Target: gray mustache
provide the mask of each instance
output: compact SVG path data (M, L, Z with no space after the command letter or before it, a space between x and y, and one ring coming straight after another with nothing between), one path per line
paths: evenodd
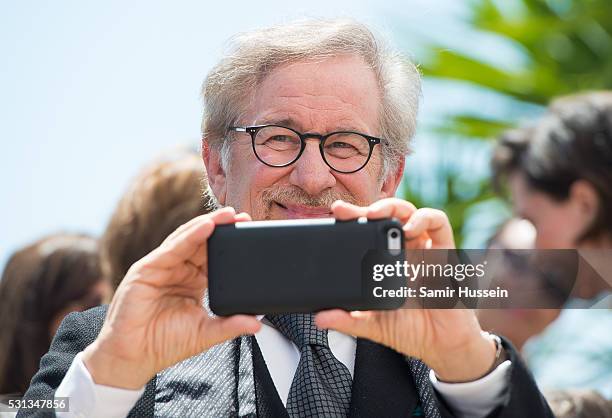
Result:
M295 204L312 207L330 208L332 203L337 200L341 200L355 204L360 204L350 193L341 193L335 192L329 189L316 196L313 196L296 187L275 187L262 190L261 196L266 205L271 205L274 201L283 204Z

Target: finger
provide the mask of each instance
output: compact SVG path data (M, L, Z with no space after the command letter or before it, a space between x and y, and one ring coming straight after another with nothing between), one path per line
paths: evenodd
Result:
M359 218L367 215L367 208L358 206L341 200L337 200L332 204L331 209L334 216L337 220L350 220Z
M200 327L200 335L201 345L203 350L220 343L237 337L241 335L249 334L253 334L259 331L261 327L261 323L254 316L242 315L234 315L224 318L219 317L211 319L210 317L203 318Z
M203 293L207 287L207 278L204 267L195 265L190 262L186 262L180 263L168 269L154 265L154 261L146 265L142 265L134 267L136 270L126 276L122 283L139 283L154 287L158 289L164 288L164 295L176 295L186 297L194 298L194 300L200 300Z
M231 208L224 208L225 210L218 211L207 218L202 216L195 222L190 221L189 226L183 229L173 237L168 239L159 247L146 257L145 264L159 268L171 268L183 262L190 261L196 265L202 265L203 261L202 255L202 251L198 252L207 241L212 234L216 225L230 223L234 221L235 211ZM194 261L190 259L195 256Z
M405 239L405 249L410 250L423 249L427 249L431 248L431 239L426 235L424 234L416 238L410 239Z
M337 309L319 312L315 317L315 322L318 327L324 329L333 329L342 333L359 337L371 339L380 342L377 339L378 334L376 328L371 325L373 321L373 316L377 313L370 311L359 311L349 312Z
M431 239L431 248L454 248L454 240L451 225L445 213L439 210L430 208L421 208L414 213L404 227L405 239L410 240L426 235Z
M189 260L193 265L200 267L204 267L207 261L207 244L202 244L195 252L193 256ZM241 212L243 213L236 214L234 218L234 222L247 222L252 220L249 214L245 212Z
M398 198L387 198L377 201L368 207L367 217L370 219L377 219L394 217L398 219L403 223L407 222L410 217L417 209L412 203Z
M183 230L181 235L177 235L172 241L168 241L163 243L136 263L133 265L147 268L164 269L168 269L174 267L187 261L192 257L196 255L197 251L213 232L215 225L209 218L201 221L187 230ZM182 243L181 239L186 240Z
M171 239L164 241L160 247L186 259L195 249L194 245L198 246L205 243L212 233L212 231L207 235L203 235L197 231L202 231L201 226L205 224L212 224L214 230L215 225L225 224L234 222L235 212L234 208L228 207L209 214L208 217L202 217L196 222L190 222L188 226ZM205 227L204 231L209 231Z
M214 219L221 214L228 212L235 213L234 209L230 207L225 207L214 211L207 214L201 215L194 218L184 224L180 226L167 237L162 243L162 245L175 239L182 234L187 230L191 228L195 225L207 219ZM220 216L225 216L224 214Z
M235 215L234 221L237 222L245 222L252 221L252 220L251 216L247 213L246 212L242 212L240 213Z

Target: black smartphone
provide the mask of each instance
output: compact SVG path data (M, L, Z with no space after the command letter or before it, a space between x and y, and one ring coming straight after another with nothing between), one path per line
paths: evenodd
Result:
M264 314L290 312L313 312L325 309L338 308L349 310L392 309L401 306L405 300L398 298L392 300L373 297L372 288L381 284L371 279L373 264L388 264L403 259L403 231L400 223L396 219L369 220L362 218L352 221L337 221L332 218L320 219L241 222L235 224L217 226L208 243L208 289L210 309L217 315L243 314Z

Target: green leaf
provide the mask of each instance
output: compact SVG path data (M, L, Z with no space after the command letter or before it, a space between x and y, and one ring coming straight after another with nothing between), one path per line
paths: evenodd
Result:
M493 139L503 131L512 127L514 124L507 121L488 119L472 115L460 114L458 115L453 115L442 123L433 127L432 131L442 135L457 135L471 138L486 139L488 140Z
M587 90L612 89L612 6L609 0L519 0L512 2L501 0L470 0L471 12L467 22L476 34L492 35L518 50L524 57L518 70L497 67L467 54L453 51L445 46L423 41L423 54L417 58L426 77L451 80L499 93L499 100L516 99L516 114L527 114L534 104L545 106L555 97ZM434 167L428 165L426 174L410 171L412 188L406 191L406 197L418 206L438 207L448 213L459 246L464 241L465 227L475 224L466 220L471 208L495 196L488 178L475 179L477 185L468 185L468 194L457 173L470 172L469 159L461 163L459 157L452 161L465 166L449 166L447 159L442 158ZM440 145L440 155L457 149L455 142L452 147L444 147L449 141L472 141L478 139L495 138L500 132L513 126L516 122L511 115L504 119L488 119L480 115L466 114L461 110L428 127ZM414 178L429 180L426 184ZM491 145L481 141L483 147Z

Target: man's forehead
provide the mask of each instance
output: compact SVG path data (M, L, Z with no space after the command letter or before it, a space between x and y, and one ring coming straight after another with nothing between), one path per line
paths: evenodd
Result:
M341 55L320 60L304 60L286 64L273 69L262 81L259 87L274 87L278 95L290 98L297 95L308 94L320 95L322 93L332 94L343 100L347 100L346 94L368 96L373 94L378 96L378 85L375 73L362 58L356 55Z
M266 124L270 123L288 126L301 131L314 129L353 130L372 130L378 121L379 107L379 94L377 81L374 73L360 57L342 56L318 62L300 62L278 68L271 72L258 87L248 113L252 124Z

